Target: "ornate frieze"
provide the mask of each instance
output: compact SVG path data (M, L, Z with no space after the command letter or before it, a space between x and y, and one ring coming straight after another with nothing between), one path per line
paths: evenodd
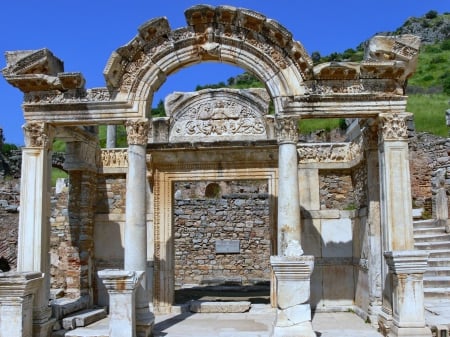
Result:
M303 164L310 163L339 163L350 162L362 157L363 147L362 138L359 138L358 141L349 143L331 143L309 144L302 144L297 147L297 149L299 156L299 163Z
M95 88L86 90L82 89L77 89L71 90L64 92L58 90L44 91L35 91L28 93L24 94L24 104L30 105L37 104L50 104L73 103L96 102L103 102L111 100L111 96L109 90L106 88Z
M129 145L146 145L148 142L148 137L150 125L148 119L140 119L138 120L126 120L125 124L127 132L127 141Z
M381 132L379 133L380 138L380 142L387 140L406 140L408 137L407 119L412 115L409 113L404 113L392 114L384 113L379 115L380 127Z
M51 126L43 122L29 122L23 125L23 129L25 136L25 142L27 147L41 147L48 148L52 143L53 137L52 130Z
M277 139L279 143L298 143L298 132L297 119L290 117L276 117L275 120L275 126L277 135Z
M128 167L128 153L127 149L102 149L101 154L101 162L103 167L112 167L116 168L120 167L123 168Z

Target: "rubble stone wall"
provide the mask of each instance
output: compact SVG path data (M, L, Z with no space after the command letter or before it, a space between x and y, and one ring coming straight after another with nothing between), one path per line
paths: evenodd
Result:
M269 219L269 197L267 193L267 183L258 181L239 181L235 182L190 182L176 183L175 188L176 192L174 210L175 264L175 286L179 287L188 284L209 284L229 282L236 282L246 285L270 280L270 261L271 233ZM217 253L216 248L217 240L239 240L239 253ZM212 188L216 193L209 193ZM205 192L210 196L205 198Z
M447 176L445 185L447 190L447 194L450 194L450 138L439 137L426 133L417 133L410 140L409 144L410 152L410 166L413 207L417 207L424 208L425 214L431 217L435 216L432 205L433 193L431 180L436 170L443 168L447 170ZM450 208L450 200L449 202L449 210Z

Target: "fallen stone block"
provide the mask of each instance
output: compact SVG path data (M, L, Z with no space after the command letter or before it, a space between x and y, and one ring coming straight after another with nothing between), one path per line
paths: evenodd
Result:
M80 327L84 327L95 322L104 318L108 315L107 314L104 308L99 309L87 309L64 318L62 321L63 328L67 330L71 330Z
M220 302L198 301L192 301L190 305L190 311L197 313L241 313L249 311L252 302L247 301L229 302Z

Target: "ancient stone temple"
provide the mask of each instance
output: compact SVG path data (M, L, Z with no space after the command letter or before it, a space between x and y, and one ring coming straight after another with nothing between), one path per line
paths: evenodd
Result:
M9 336L47 336L64 313L50 308L50 229L57 224L49 221L51 149L55 138L67 142L64 168L70 175L68 211L55 221L64 228L59 239L61 255L52 255L52 265L65 260L63 291L72 304L87 309L99 304L109 306L109 336L150 336L155 315L173 311L175 289L187 284L201 285L222 278L246 284L269 281L271 305L277 310L273 336L314 336L310 311L350 308L380 327L386 336L432 336L424 321L422 276L426 269L428 252L414 250L407 132L406 81L415 70L420 41L414 36L376 36L369 42L363 62L334 62L315 65L303 47L281 24L253 11L226 6L214 7L201 5L186 9L187 26L172 30L166 18L156 18L141 25L132 41L112 52L104 70L106 87L87 89L82 74L64 72L63 63L48 49L6 52L7 65L3 72L5 79L24 93L23 109L26 146L22 149L22 164L18 270L0 275L0 298L10 298L1 302L0 330L11 312L2 307L13 306L21 318ZM262 80L266 89L235 90L222 89L170 94L165 103L167 117L153 118L150 113L153 95L171 74L193 64L212 61L238 65ZM323 143L299 143L298 124L310 118L347 118L357 120L357 129L346 142ZM116 148L109 138L108 148L100 148L97 132L102 125L111 130L119 124L126 127L128 148ZM273 102L274 114L269 113L269 102Z

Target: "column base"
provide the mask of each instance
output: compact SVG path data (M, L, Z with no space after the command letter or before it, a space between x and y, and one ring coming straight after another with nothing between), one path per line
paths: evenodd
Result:
M316 337L316 335L314 331L313 330L311 322L307 321L308 322L303 322L294 326L286 327L284 327L274 326L271 336L272 337Z
M386 336L391 337L429 337L433 336L431 331L428 327L414 328L409 327L403 328L398 327L394 325L390 330L389 334Z
M147 337L152 336L153 329L155 318L154 314L148 310L150 309L145 307L143 311L143 309L137 309L136 314L136 336L139 337Z
M51 336L54 324L56 323L56 319L51 317L48 321L39 323L33 323L33 337L47 337Z
M380 333L384 336L388 336L393 325L393 320L392 315L388 314L384 311L383 310L379 313L378 318L378 325Z

